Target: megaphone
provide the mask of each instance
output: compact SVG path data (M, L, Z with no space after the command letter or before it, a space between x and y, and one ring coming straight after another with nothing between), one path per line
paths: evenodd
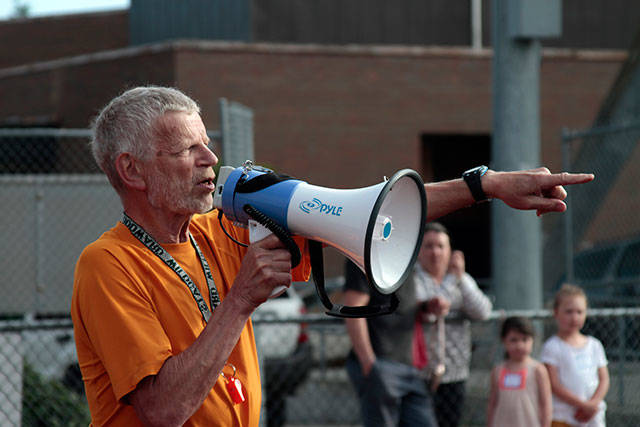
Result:
M426 196L422 179L418 173L409 169L398 171L389 179L369 187L354 189L335 189L312 185L300 180L278 174L247 161L242 167L235 168L223 165L220 169L214 195L214 207L220 210L229 220L242 225L250 225L250 241L257 241L270 231L252 233L256 212L273 224L289 233L309 238L312 269L317 292L329 315L341 317L367 317L392 312L397 304L397 299L393 306L365 307L350 307L332 303L328 297L324 288L323 271L321 253L322 244L332 246L352 261L365 273L370 285L382 294L391 294L400 287L411 273L421 245L426 219Z

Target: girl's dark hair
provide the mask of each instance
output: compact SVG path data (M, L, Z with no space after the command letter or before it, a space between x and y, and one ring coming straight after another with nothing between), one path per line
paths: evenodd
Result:
M501 332L501 337L503 340L510 331L515 331L527 336L535 337L535 332L533 327L531 323L527 318L517 316L513 316L505 319L502 325Z

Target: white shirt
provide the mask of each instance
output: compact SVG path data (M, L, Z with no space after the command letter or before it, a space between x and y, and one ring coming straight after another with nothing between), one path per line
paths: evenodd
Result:
M583 400L588 400L593 394L599 385L598 369L608 364L602 343L594 337L588 336L586 344L580 348L571 346L556 335L545 341L540 358L542 362L556 367L560 383L574 394ZM590 423L580 423L574 419L575 408L553 395L553 420L565 422L576 426L599 425ZM606 404L603 399L599 406L599 411L593 420L604 419L604 412L606 408Z
M432 276L416 262L414 276L417 301L425 301L437 296L445 297L450 303L450 315L459 317L454 320L447 319L445 330L445 372L441 382L447 383L467 380L469 373L469 365L471 357L471 343L470 322L466 319L479 320L484 320L488 318L492 309L492 303L482 292L473 278L465 272L459 280L454 274L447 274L438 286ZM437 336L436 329L435 325L425 325L424 330L429 359L427 370L432 368L431 363L437 353Z

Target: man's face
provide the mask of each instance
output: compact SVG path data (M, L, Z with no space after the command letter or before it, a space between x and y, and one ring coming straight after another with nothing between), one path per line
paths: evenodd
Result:
M156 124L156 136L151 159L146 165L145 169L149 200L152 206L179 214L203 213L211 209L213 201L212 194L215 188L213 182L215 175L212 168L219 160L208 147L209 140L207 136L205 127L199 115L195 113L172 112L164 115Z
M434 275L438 275L446 273L451 255L451 250L449 238L446 233L435 231L429 231L425 233L419 256L419 261L422 267L428 272Z

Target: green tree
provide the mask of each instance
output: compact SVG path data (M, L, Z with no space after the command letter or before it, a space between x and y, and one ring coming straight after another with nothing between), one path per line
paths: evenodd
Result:
M23 377L23 394L22 425L26 427L38 427L42 426L65 427L87 426L90 422L90 415L86 401L83 395L79 395L66 387L60 382L55 380L46 380L29 365L25 363Z
M13 19L14 18L26 18L29 16L30 8L29 4L20 0L14 0L14 10L12 14Z

